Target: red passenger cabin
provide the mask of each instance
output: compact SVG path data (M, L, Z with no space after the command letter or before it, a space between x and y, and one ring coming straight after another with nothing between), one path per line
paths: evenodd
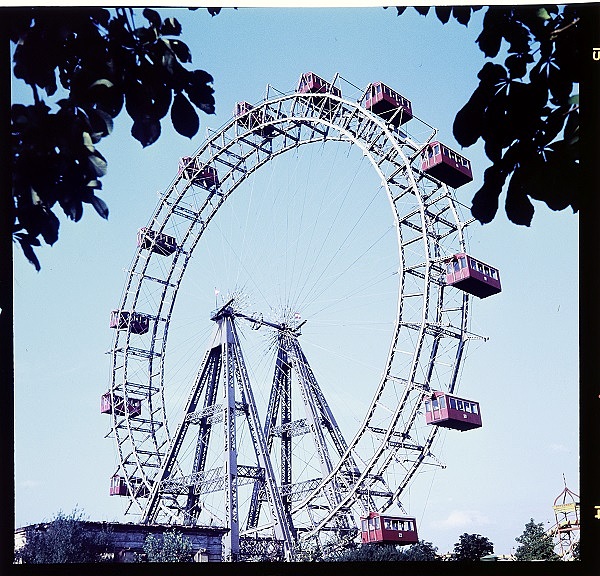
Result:
M177 245L174 237L146 228L142 228L138 231L137 244L140 248L148 250L161 255L167 256L172 254L177 250Z
M480 298L484 298L497 293L501 292L500 274L498 270L464 253L459 253L452 256L446 263L446 268L445 281L447 285L453 286Z
M219 183L217 172L215 168L207 165L201 165L197 158L187 157L188 156L180 158L178 174L183 174L184 177L191 181L192 184L210 190L217 187Z
M273 136L274 126L270 125L261 127L266 118L264 112L260 110L254 110L253 106L250 103L243 101L235 103L234 115L240 125L247 129L251 130L255 133L264 138L270 138Z
M101 413L109 414L114 413L119 415L123 415L127 414L132 417L140 416L141 412L141 400L134 398L127 398L127 406L125 406L125 402L123 397L118 395L114 395L114 406L111 400L111 392L107 392L101 396Z
M453 188L457 188L473 180L471 165L470 161L438 141L435 141L428 144L422 152L422 157L421 170Z
M312 93L331 94L338 97L341 97L341 89L328 82L311 72L308 72L301 75L296 92L303 93Z
M115 495L121 496L125 496L129 495L128 487L124 478L118 475L115 475L111 477L110 488L109 494L112 496Z
M148 332L149 328L149 317L141 313L115 310L111 311L110 328L121 330L125 330L129 327L130 332L136 334L144 334Z
M366 99L365 108L371 111L397 127L407 122L413 118L411 102L407 99L381 82L374 82L368 86Z
M479 403L454 396L443 392L435 391L430 398L425 401L426 424L430 424L463 431L481 427L482 425Z
M111 476L111 478L109 495L128 496L130 495L126 479L118 475ZM134 477L129 480L134 486L135 495L139 497L147 496L149 492L141 478L136 478Z
M418 538L415 518L392 516L375 512L370 512L368 516L361 518L361 539L362 543L371 543L375 542L384 543L389 543L399 545L408 545L418 543Z

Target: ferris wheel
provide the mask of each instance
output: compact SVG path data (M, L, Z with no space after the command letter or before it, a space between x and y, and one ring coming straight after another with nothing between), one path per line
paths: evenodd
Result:
M420 471L444 465L433 449L440 427L467 430L482 425L478 404L455 396L467 341L478 336L468 331L470 295L485 297L501 290L498 270L467 255L461 208L453 190L472 179L470 162L434 139L437 131L414 116L411 102L379 81L352 97L342 97L339 75L330 83L312 73L305 73L292 93L281 93L270 87L260 103L237 102L233 117L191 156L182 158L177 175L161 196L151 219L138 231L137 246L119 306L112 312L110 326L115 329L109 390L102 396L102 412L110 414L118 461L109 493L125 497L128 512L144 523L225 526L224 558L238 560L273 546L291 559L296 541L332 533L352 534L369 513L399 510L406 515L404 495Z

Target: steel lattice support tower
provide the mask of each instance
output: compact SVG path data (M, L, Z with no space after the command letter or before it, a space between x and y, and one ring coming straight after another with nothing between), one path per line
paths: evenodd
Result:
M573 547L579 541L580 529L580 525L579 496L567 488L565 479L563 491L556 498L553 506L556 522L554 526L551 530L556 542L556 550L563 560L573 560Z

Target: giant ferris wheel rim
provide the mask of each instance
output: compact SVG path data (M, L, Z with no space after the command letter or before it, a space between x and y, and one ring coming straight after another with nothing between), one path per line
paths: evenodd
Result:
M399 256L402 265L399 271L398 312L395 319L394 337L391 343L385 370L371 404L358 431L349 446L349 453L366 433L379 396L389 379L394 351L402 324L403 291L405 270L401 215L396 209L396 202L390 176L380 166L385 163L373 154L374 145L387 147L399 156L410 181L422 224L423 243L427 243L427 219L425 215L426 206L418 188L412 164L423 145L404 139L384 121L361 106L360 102L332 95L319 95L323 104L328 101L331 110L342 110L351 117L359 119L370 137L353 134L349 128L341 125L342 117L338 114L310 115L286 114L313 101L314 95L296 92L270 99L266 98L253 109L269 113L269 118L262 126L275 126L284 137L298 129L298 123L327 126L327 134L313 135L311 139L293 142L275 153L267 154L218 198L213 197L199 210L194 226L199 224L200 232L192 232L193 224L188 230L164 278L149 280L164 283L163 294L168 295L161 303L154 321L150 348L146 350L148 363L154 368L154 363L158 362L161 375L159 397L163 407L156 408L165 420L159 423L166 433L166 440L155 442L157 455L169 440L164 394L164 358L167 348L169 323L188 262L203 233L218 210L245 178L273 158L303 144L326 141L345 141L357 146L363 151L380 177L395 215ZM113 417L113 428L117 442L120 462L119 467L128 481L142 473L144 482L147 486L153 481L145 474L144 459L136 449L135 430L129 418L120 419L116 413ZM222 154L243 138L248 138L254 130L240 130L235 116L208 139L190 158L209 165L219 164ZM194 184L185 181L184 174L178 174L161 199L147 226L161 233L169 220L182 206L182 201ZM144 278L152 258L161 258L152 252L146 253L138 247L128 275L119 310L135 310ZM131 344L129 331L124 335L117 331L114 342L111 393L121 393L127 398L127 369L128 355L141 353ZM449 203L452 216L456 222L455 234L460 248L464 249L463 229L450 193L445 185L438 183L439 196ZM468 300L464 297L461 330L466 328ZM382 441L379 456L394 432L395 423ZM199 217L212 200L216 202L206 220ZM425 282L429 287L431 267L427 261ZM434 426L424 449L430 446L437 430ZM121 359L125 366L118 379L116 365ZM298 507L305 506L311 500L309 495ZM365 469L363 477L372 470L374 466ZM329 134L329 130L337 131L338 137ZM421 326L420 334L424 334L427 326ZM403 404L399 404L397 415L401 412ZM372 460L376 464L380 458L374 456ZM407 156L405 150L411 150L411 157Z

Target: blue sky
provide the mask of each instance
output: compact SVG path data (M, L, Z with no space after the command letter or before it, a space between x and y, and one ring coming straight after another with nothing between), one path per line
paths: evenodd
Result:
M398 18L394 9L371 8L341 9L226 9L213 19L204 11L164 9L183 23L183 39L191 48L195 66L213 74L217 113L213 116L201 115L201 132L191 141L174 133L165 121L160 142L144 150L129 135L130 121L124 116L117 118L114 134L98 147L110 164L101 195L112 211L107 223L88 210L79 224L62 219L59 243L38 251L43 270L37 274L17 250L14 261L15 337L15 524L19 526L51 518L59 509L68 512L77 505L94 520L122 519L123 502L108 496L108 483L117 461L106 418L99 413L99 399L109 383L111 332L108 326L109 311L118 305L127 269L134 254L136 230L147 223L158 200L157 192L166 188L176 174L178 158L192 153L202 144L205 128L217 129L230 118L236 100L260 101L268 83L283 92L293 89L301 73L311 70L330 80L336 72L360 88L380 79L411 100L415 114L439 130L440 139L459 150L451 131L454 116L477 86L476 74L486 61L474 42L481 27L482 12L476 13L467 28L453 21L444 26L432 15L424 18L411 9ZM471 252L500 269L504 290L499 296L472 303L472 330L489 338L470 347L461 377L461 391L480 402L485 426L469 434L449 433L444 438L442 454L446 467L424 477L407 498L410 513L417 518L421 537L447 552L464 532L483 534L495 544L496 553L509 553L531 517L544 524L554 521L552 503L563 488L563 473L570 489L578 493L578 216L567 211L556 214L538 203L531 228L518 227L508 222L501 207L495 220L485 227L475 223L468 229ZM464 151L475 168L475 181L459 190L458 198L468 206L489 162L478 144ZM14 85L14 100L26 99L24 88Z

